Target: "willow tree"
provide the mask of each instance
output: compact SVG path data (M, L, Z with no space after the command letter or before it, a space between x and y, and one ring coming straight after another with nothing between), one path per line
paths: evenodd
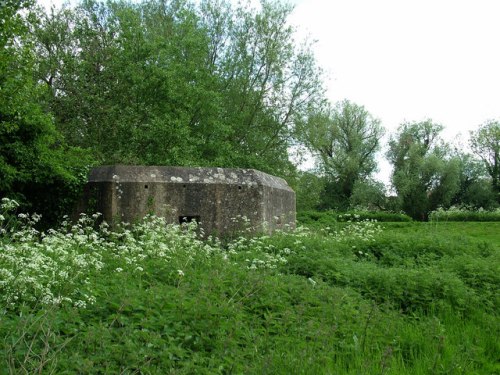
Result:
M450 156L449 147L441 140L440 136L443 126L428 120L423 122L403 123L391 138L389 144L389 149L387 156L393 167L391 179L401 201L403 210L409 215L418 220L425 220L429 212L440 206L447 206L455 195L459 187L459 162Z
M325 204L344 208L348 205L355 186L357 182L366 180L376 169L377 165L375 156L380 146L380 141L384 132L379 120L375 118L362 106L344 100L332 107L328 106L321 111L312 113L302 125L300 133L303 140L312 153L318 156L323 170L329 181L323 200L328 202Z

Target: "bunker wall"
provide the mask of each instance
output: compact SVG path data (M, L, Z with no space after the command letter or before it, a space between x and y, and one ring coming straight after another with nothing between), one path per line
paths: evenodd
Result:
M277 228L293 227L295 223L295 194L282 179L255 170L211 168L147 167L133 166L108 166L95 168L91 173L79 211L103 212L104 220L110 223L123 222L133 223L150 214L164 217L168 223L177 223L194 220L200 222L206 234L225 235L249 226L256 231L261 231L265 222L270 232ZM244 217L247 223L243 225Z

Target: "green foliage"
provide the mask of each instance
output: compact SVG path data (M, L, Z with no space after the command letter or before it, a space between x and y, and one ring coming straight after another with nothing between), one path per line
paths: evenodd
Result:
M496 196L497 202L500 203L500 121L489 120L479 127L479 129L475 131L471 131L470 145L474 153L480 157L484 163L489 174L492 180L492 186Z
M375 154L380 145L380 140L384 132L379 120L372 117L364 107L345 100L339 103L332 108L328 106L318 111L314 109L300 127L300 137L309 149L320 157L325 174L330 182L325 193L336 197L328 203L333 204L325 208L346 208L355 186L356 182L365 180L376 169Z
M451 203L454 205L472 207L478 209L480 208L490 210L497 207L496 196L491 181L488 177L486 166L482 161L475 159L470 155L460 152L456 152L456 158L459 168L459 188Z
M230 2L206 0L196 6L186 1L145 1L137 4L88 0L75 7L39 14L40 23L33 25L39 70L37 76L49 89L44 101L55 117L57 126L71 145L90 148L101 163L238 167L249 167L288 176L294 169L288 158L288 147L292 139L295 119L321 98L322 92L319 75L308 45L294 45L293 31L286 21L291 9L279 3L264 1L258 10L241 4L233 7Z
M33 77L36 64L32 52L32 40L29 32L27 19L33 23L35 19L29 8L23 10L27 17L20 16L19 10L31 6L31 2L8 2L0 11L1 30L0 42L0 196L16 197L22 204L24 210L29 209L42 214L50 221L59 216L62 210L68 210L81 185L82 177L92 160L81 149L68 147L56 129L51 116L45 112L39 103L45 91Z
M286 268L292 273L323 280L332 285L352 287L364 296L381 303L388 303L395 308L409 314L433 313L450 307L462 314L473 314L474 308L470 309L471 305L494 311L498 308L499 299L490 294L499 280L494 271L498 260L498 253L493 246L466 241L462 238L438 237L433 233L420 232L409 234L399 235L384 233L376 236L374 240L366 237L354 241L348 237L341 240L340 245L333 246L333 242L340 240L328 231L324 231L325 235L323 240L316 239L302 241L308 254L297 253L288 258ZM481 265L485 267L475 280L472 274ZM459 256L461 266L451 260ZM468 267L468 261L473 257L477 259Z
M317 210L321 204L321 196L325 186L324 178L320 177L313 173L309 172L299 172L299 177L298 177L295 189L296 197L296 205L297 211Z
M112 230L104 223L97 226L98 214L41 233L35 228L40 216L17 214L18 205L4 197L0 209L0 362L5 371L31 373L323 373L381 374L499 373L498 312L500 229L497 224L443 223L442 216L428 224L414 223L407 215L382 212L300 212L298 219L311 228L265 236L202 239L203 232L196 224L168 225L163 219L150 217L137 224ZM196 6L186 1L154 1L142 3L83 1L79 6L46 13L18 12L32 3L3 0L0 13L0 195L20 196L33 209L45 208L59 220L58 210L70 206L92 161L85 150L90 150L99 162L253 167L281 175L294 173L286 153L293 137L304 136L322 156L329 179L321 197L322 179L308 173L300 176L299 202L302 208L315 209L322 202L330 207L383 206L381 187L366 180L375 167L373 156L382 133L380 126L363 108L347 102L322 114L322 94L318 70L307 45L297 47L287 20L291 8L264 0L259 10L220 1L205 0ZM447 206L453 197L473 195L483 181L469 164L450 158L446 147L438 142L439 126L426 122L403 125L391 144L390 156L396 169L392 179L407 212L418 218L439 205ZM488 138L479 130L473 141L477 152ZM311 114L306 129L293 128ZM375 220L400 222L384 224L386 231Z
M491 210L497 208L499 205L496 200L496 196L491 184L491 181L484 179L480 179L470 184L465 191L463 198L456 201L459 204L472 207L476 209L483 208L486 210Z
M354 186L352 194L350 198L350 207L363 207L369 210L388 210L388 199L386 195L386 189L383 182L367 179L363 181L357 181Z
M0 252L0 273L15 272L20 263L38 262L38 267L26 267L17 278L2 278L0 335L3 344L0 356L2 366L12 372L181 373L350 373L424 374L433 373L495 373L499 368L496 360L500 350L494 328L500 303L496 294L500 280L495 268L498 263L498 231L494 222L487 228L466 224L390 223L392 229L384 231L374 222L345 222L336 228L324 228L316 232L301 228L293 232L278 232L274 236L238 237L224 244L213 238L201 241L195 223L183 226L167 226L162 219L148 218L143 222L114 231L104 226L96 230L90 218L85 217L77 224L42 234L31 231L29 224L0 239L0 250L9 245L9 252Z
M394 168L392 176L392 183L395 188L402 203L403 210L414 219L425 220L429 212L440 206L448 206L458 190L459 186L459 161L455 158L451 158L447 145L440 140L439 135L443 128L441 125L435 124L430 120L417 123L405 123L400 126L396 134L391 137L387 155Z

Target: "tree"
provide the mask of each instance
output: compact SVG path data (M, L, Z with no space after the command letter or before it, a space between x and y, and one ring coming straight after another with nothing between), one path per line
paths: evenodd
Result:
M442 125L436 124L429 120L421 122L405 123L400 126L396 134L391 137L387 157L393 165L392 183L397 192L404 211L414 219L425 220L429 212L440 206L447 206L457 191L459 174L458 161L450 156L449 147L440 139L439 135L443 128Z
M470 145L472 150L485 164L487 171L491 178L493 191L496 195L497 202L500 202L500 121L489 120L479 127L479 129L470 133Z
M203 41L198 41L193 13L187 10L171 7L160 10L159 4L153 3L138 5L111 2L106 4L91 0L85 0L75 9L65 8L41 16L42 22L34 25L35 35L37 39L38 77L49 88L46 100L48 107L54 114L58 128L72 145L90 149L100 163L189 164L196 156L195 144L190 141L188 111L198 97L185 91L197 83L195 65L201 63L191 51L185 51L186 46L191 45L193 51L204 51ZM172 12L179 12L175 22ZM181 27L185 29L182 34L176 30ZM148 25L143 17L149 17Z
M454 158L458 161L459 173L459 187L457 192L451 202L452 205L473 207L477 209L481 208L486 209L490 209L494 208L498 205L495 196L489 176L485 165L482 161L477 159L471 154L465 153L457 149L454 153Z
M353 192L350 198L350 203L351 207L360 207L364 209L375 210L388 210L387 198L384 183L370 179L365 180L358 180L354 186Z
M80 150L65 146L64 140L56 130L51 116L39 105L44 89L33 79L35 62L33 58L32 42L26 18L34 15L29 11L34 4L30 1L4 1L0 14L0 195L15 198L23 204L23 209L30 209L53 219L59 213L57 209L69 203L68 198L74 196L85 168L91 162L86 154ZM22 9L27 17L20 15Z
M245 163L249 155L253 155L250 162L265 169L261 162L271 158L277 165L279 170L291 169L287 156L290 143L293 139L295 122L304 116L307 110L323 100L323 90L320 78L321 74L315 63L309 44L297 44L293 37L293 29L288 25L287 18L293 8L275 1L261 1L261 10L256 12L246 7L237 8L227 24L226 35L230 36L228 42L214 54L220 57L213 64L221 71L224 97L223 110L224 118L223 122L233 124L233 131L229 141L234 147L237 164Z
M320 206L321 200L320 201L322 190L323 192L325 186L324 178L321 177L312 172L306 172L299 172L298 176L298 180L296 186L295 185L297 211L317 210Z
M376 168L375 155L380 146L380 140L384 132L379 120L372 117L364 107L345 100L332 107L328 106L319 112L313 112L304 123L301 130L301 136L310 151L319 156L325 175L329 178L328 195L332 195L331 204L340 208L346 208L357 181L364 181Z
M292 8L276 2L264 1L258 9L243 5L233 7L225 0L205 0L196 5L184 0L150 1L134 4L124 2L85 0L75 9L68 8L43 16L43 22L34 29L37 40L38 76L50 89L45 102L55 116L57 126L72 145L91 149L102 163L126 163L239 167L256 168L281 175L290 173L294 168L288 158L288 148L292 141L295 119L323 95L318 72L308 45L296 47L293 41L293 30L286 22Z

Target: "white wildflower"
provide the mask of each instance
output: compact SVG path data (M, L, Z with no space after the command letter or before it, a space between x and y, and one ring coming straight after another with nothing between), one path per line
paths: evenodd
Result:
M78 300L74 302L74 307L79 308L84 308L82 309L86 308L87 305L85 301L79 300Z

